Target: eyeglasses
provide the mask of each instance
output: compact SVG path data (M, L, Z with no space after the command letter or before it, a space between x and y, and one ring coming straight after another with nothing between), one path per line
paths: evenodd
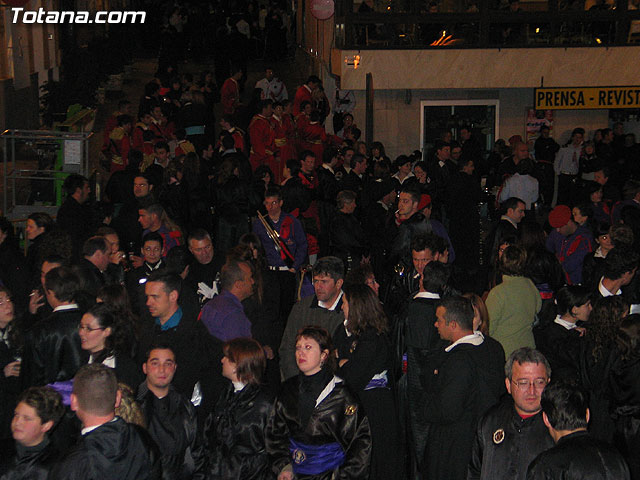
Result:
M162 249L158 247L144 247L144 249L143 250L148 253L155 252L160 252Z
M92 328L91 327L80 324L78 326L78 331L86 331L90 333L91 332L98 330L105 330L105 328L104 327L100 327Z
M544 378L538 378L532 381L526 379L516 380L511 380L519 389L524 390L528 390L532 384L535 390L542 390L548 384L548 379Z
M11 298L7 298L3 300L0 300L0 306L2 306L6 304L12 303L12 299Z

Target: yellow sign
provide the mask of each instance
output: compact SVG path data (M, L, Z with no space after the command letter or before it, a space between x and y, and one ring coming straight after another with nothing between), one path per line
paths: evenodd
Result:
M535 102L535 109L540 110L550 109L555 110L600 109L627 108L640 108L640 87L589 87L585 88L536 88L534 94Z

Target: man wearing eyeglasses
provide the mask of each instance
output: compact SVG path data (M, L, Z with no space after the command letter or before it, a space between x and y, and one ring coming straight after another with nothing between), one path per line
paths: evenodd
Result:
M550 379L551 369L547 360L542 353L529 347L523 347L512 352L505 365L505 384L510 396L487 411L478 423L467 480L479 479L486 480L525 480L528 465L538 454L553 446L553 440L549 435L542 418L540 401L543 392Z
M165 266L162 256L163 246L163 238L158 232L150 232L143 236L143 244L141 250L143 262L141 266L127 273L127 289L131 299L132 309L138 316L146 310L145 306L146 298L144 293L145 289L145 284L148 276L161 269Z

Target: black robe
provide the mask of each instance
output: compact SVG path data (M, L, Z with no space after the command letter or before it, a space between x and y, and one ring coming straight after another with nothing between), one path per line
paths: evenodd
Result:
M326 397L313 409L307 422L301 423L299 408L300 395L299 376L295 376L285 382L281 393L276 401L274 411L269 421L265 438L267 451L271 459L274 473L279 474L283 468L292 463L292 456L290 452L290 437L301 443L314 445L338 442L344 451L346 456L344 463L334 470L315 475L296 475L297 479L329 480L333 478L348 479L365 479L368 474L371 449L371 436L368 420L361 410L357 402L341 380L336 377L330 380L329 384L334 383L333 387Z
M114 421L107 422L83 436L78 443L50 473L49 480L161 480L160 452L154 442L146 431L137 425L127 423L117 416Z
M467 468L471 455L474 430L478 419L488 407L496 403L505 390L504 372L487 342L476 346L466 343L458 344L448 352L444 352L434 371L424 374L425 388L427 393L423 411L429 428L423 464L423 474L426 478L458 480L466 479Z
M265 446L265 434L267 423L273 407L273 399L257 385L252 384L246 385L240 392L234 392L234 386L230 383L217 403L214 411L207 418L204 429L204 436L209 459L208 479L213 480L264 480L276 478L271 469Z
M50 471L59 457L59 452L46 437L39 445L32 447L25 447L18 444L15 445L15 451L13 455L8 452L3 452L5 460L0 463L0 478L3 480L47 480Z

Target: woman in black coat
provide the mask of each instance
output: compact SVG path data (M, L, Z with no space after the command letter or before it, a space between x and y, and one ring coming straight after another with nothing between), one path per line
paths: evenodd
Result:
M278 480L297 480L364 479L368 477L371 448L371 437L368 420L354 397L341 379L333 375L335 361L330 334L319 326L308 326L301 330L296 339L296 362L301 374L291 378L284 383L282 391L276 401L274 411L267 428L266 446L272 462L273 471L278 475Z
M0 479L5 480L46 480L50 470L61 456L53 443L49 441L48 434L64 413L64 409L60 395L50 387L31 387L21 395L15 408L15 415L11 425L13 437L15 441L15 452L9 454L3 453L3 459L0 463Z
M135 340L134 327L130 317L106 303L97 303L84 314L80 322L78 329L83 351L88 354L88 363L101 363L115 370L117 379L135 390L143 380L141 369L134 361L131 356L132 351L131 342Z
M378 480L394 478L402 471L401 466L402 451L399 430L397 411L391 386L392 356L390 345L386 335L387 321L380 302L372 289L364 284L345 285L342 307L347 324L339 326L334 335L334 339L338 355L338 374L358 397L369 420L372 442L371 468L369 478Z
M204 434L209 461L209 480L217 479L258 480L275 478L269 467L269 460L265 447L265 431L273 403L271 398L261 389L260 385L266 364L265 356L259 343L253 339L237 338L226 343L223 348L222 373L231 382L218 401L215 408L205 421Z

